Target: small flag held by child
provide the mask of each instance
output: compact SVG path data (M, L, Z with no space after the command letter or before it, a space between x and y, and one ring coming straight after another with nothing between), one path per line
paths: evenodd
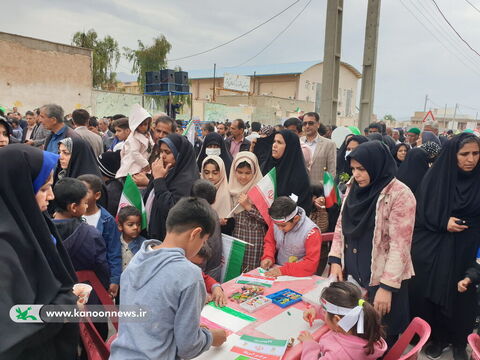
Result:
M272 204L276 197L277 187L276 172L276 168L274 167L253 187L248 191L247 195L257 208L260 213L265 220L268 225L272 221L268 213L268 209Z
M117 218L119 210L126 206L133 206L137 208L141 212L142 226L142 230L147 228L147 217L145 208L141 194L136 184L130 174L128 174L125 181L122 193L121 195L117 212Z
M330 208L336 204L341 205L341 198L339 193L338 188L335 183L333 177L328 171L324 171L324 184L325 204L326 208Z

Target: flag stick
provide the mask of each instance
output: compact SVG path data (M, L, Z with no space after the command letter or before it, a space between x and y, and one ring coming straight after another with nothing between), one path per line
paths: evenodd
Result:
M237 203L237 204L226 217L227 218L231 218L236 209L240 206L240 203Z

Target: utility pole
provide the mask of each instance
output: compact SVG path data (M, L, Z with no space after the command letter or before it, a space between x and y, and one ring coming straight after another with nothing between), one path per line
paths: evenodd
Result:
M444 115L444 129L442 130L446 130L447 126L446 118L447 108L447 104L445 104Z
M216 83L216 63L214 64L213 79L213 89L212 102L215 102Z
M343 0L328 0L327 5L324 52L321 99L320 118L322 123L332 125L336 124L338 97L340 63L342 30L343 8Z
M457 127L456 123L455 122L456 114L458 105L456 102L454 112L452 120L452 123L453 127Z
M362 81L360 102L359 127L362 130L369 125L373 112L375 85L376 63L377 56L378 38L380 12L381 4L381 0L368 0L368 4L365 35Z
M424 108L424 114L426 111L427 105L428 99L429 101L428 95L428 93L425 97Z

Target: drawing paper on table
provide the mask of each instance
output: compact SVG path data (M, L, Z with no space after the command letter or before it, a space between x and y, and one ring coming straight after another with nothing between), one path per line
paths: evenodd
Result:
M285 353L288 341L286 340L281 340L269 339L254 337L246 335L242 335L239 342L230 350L233 352L244 355L253 359L257 359L280 360Z
M301 331L307 331L312 333L318 329L323 325L323 321L319 320L315 320L312 327L310 329L309 323L303 320L303 311L296 308L288 308L288 309L257 327L256 330L261 332L274 339L282 339L297 338Z
M202 354L198 357L194 358L196 360L233 360L237 358L238 354L229 351L239 342L240 336L235 334L232 334L227 337L227 339L225 343L218 347L212 347L207 351Z
M285 281L291 281L308 280L312 280L312 277L299 277L289 276L281 275L283 276L278 276L276 279L276 281L280 282Z
M208 305L206 305L201 312L201 316L202 316L210 321L219 325L222 327L232 331L232 332L236 332L240 330L251 323L250 321L242 319L233 315L231 315L223 311Z

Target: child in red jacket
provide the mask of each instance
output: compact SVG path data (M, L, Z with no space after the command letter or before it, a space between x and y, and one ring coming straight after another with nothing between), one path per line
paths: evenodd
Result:
M220 283L218 282L212 277L204 273L203 270L204 265L208 260L211 256L212 249L205 243L204 245L197 254L197 255L189 259L193 263L199 266L202 270L202 274L207 292L207 298L206 302L214 301L216 305L222 307L227 305L227 298L222 288Z
M321 249L321 232L317 225L309 218L301 207L298 207L294 201L288 197L283 196L276 199L268 211L274 224L270 227L264 240L264 251L261 263L261 268L268 270L265 275L274 277L282 275L296 276L300 277L305 276L310 276L316 273L320 257ZM274 263L280 265L279 267L271 268Z

